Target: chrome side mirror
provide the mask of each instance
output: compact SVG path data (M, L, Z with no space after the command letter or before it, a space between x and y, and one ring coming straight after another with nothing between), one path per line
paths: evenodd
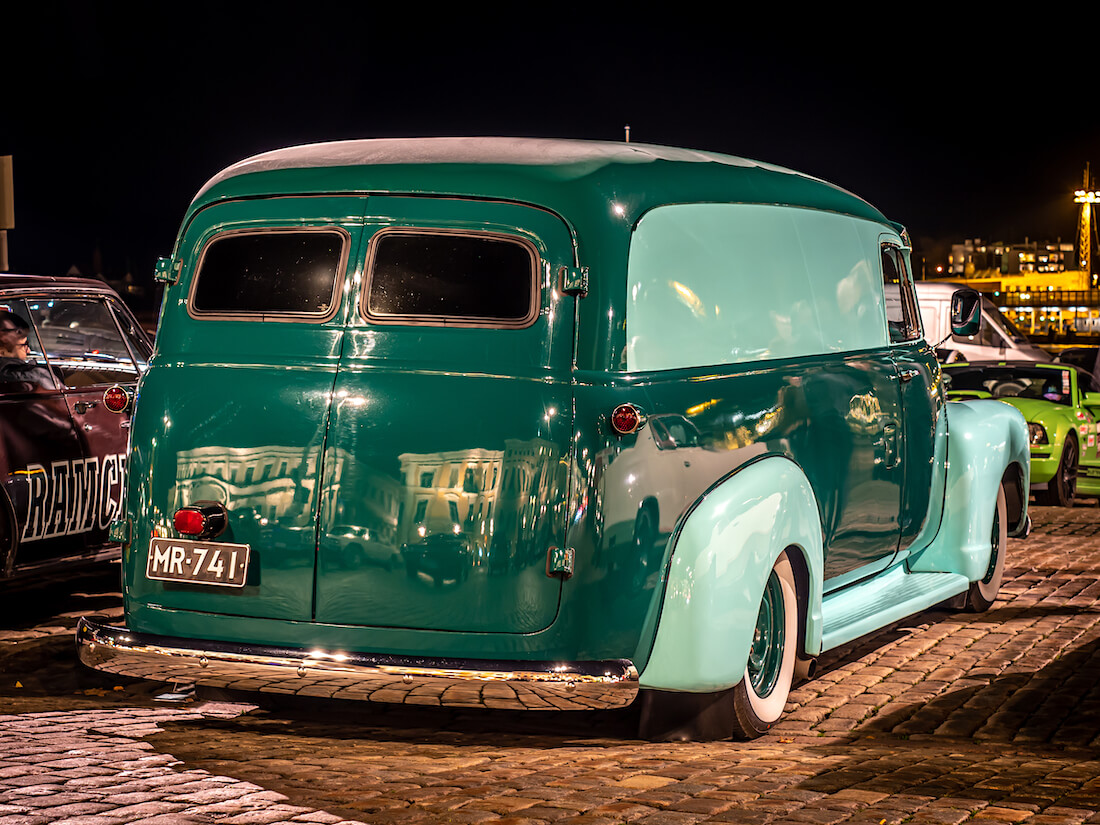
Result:
M951 304L951 328L954 335L966 337L977 334L981 328L981 296L974 289L963 288L953 292Z

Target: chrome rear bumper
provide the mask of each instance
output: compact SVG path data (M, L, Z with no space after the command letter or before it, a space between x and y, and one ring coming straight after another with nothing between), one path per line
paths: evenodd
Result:
M638 693L638 674L631 661L546 662L434 659L246 645L142 635L81 619L77 631L78 656L85 665L111 673L162 682L189 683L236 690L409 704L532 710L583 710L617 708L630 704Z

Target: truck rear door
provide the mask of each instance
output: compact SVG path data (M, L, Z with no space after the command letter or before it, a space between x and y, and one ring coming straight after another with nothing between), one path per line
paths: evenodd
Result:
M321 495L315 619L329 623L396 628L528 634L550 625L557 613L561 582L546 573L547 549L564 543L569 478L567 470L573 424L571 375L574 301L558 289L558 270L573 263L572 238L561 219L545 211L515 204L443 198L375 196L368 198L364 231L365 267L349 322L334 391Z
M129 599L169 608L254 617L305 620L312 618L322 461L329 410L346 321L346 286L354 280L365 200L361 197L286 197L221 203L200 211L186 229L177 255L182 264L179 283L168 293L153 361L142 383L132 435L135 509L145 517L134 533L134 546L146 552L153 536L176 537L172 516L178 508L205 500L222 503L228 512L228 527L212 541L249 546L248 576L242 587L152 579L144 560L130 568ZM218 563L212 551L203 558L204 569ZM170 570L152 570L152 576L176 575ZM205 569L208 580L219 571Z

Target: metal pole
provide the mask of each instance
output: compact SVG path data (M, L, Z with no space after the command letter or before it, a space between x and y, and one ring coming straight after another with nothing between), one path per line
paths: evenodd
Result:
M7 237L7 230L14 227L14 196L12 155L0 156L0 272L7 272L9 268Z

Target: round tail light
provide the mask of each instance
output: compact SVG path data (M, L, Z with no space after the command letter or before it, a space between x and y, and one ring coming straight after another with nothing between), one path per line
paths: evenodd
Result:
M185 508L177 511L174 515L173 521L175 529L180 533L184 535L199 535L204 532L205 524L205 518L200 510Z
M634 433L645 423L645 416L634 404L621 404L612 411L610 418L611 426L618 434L623 435Z
M114 385L105 391L103 397L104 406L111 412L120 414L125 412L130 408L132 401L132 393L125 388L119 385Z
M227 523L227 512L223 505L218 502L208 501L200 501L179 509L174 513L173 524L176 530L183 535L205 538L212 538L217 536L225 530Z

